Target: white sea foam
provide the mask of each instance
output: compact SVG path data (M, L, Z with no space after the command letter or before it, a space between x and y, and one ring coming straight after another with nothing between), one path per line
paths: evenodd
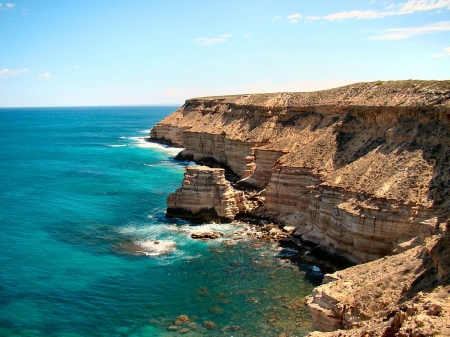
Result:
M139 131L142 133L150 134L151 129L150 131L150 129L146 129L146 130Z
M142 248L142 253L148 256L156 256L169 254L175 250L177 249L177 245L174 241L168 240L147 240L143 241L139 241L135 242L138 246Z
M128 145L124 144L110 144L107 146L112 147L124 147Z
M121 234L132 239L134 243L138 248L138 252L144 255L155 257L159 255L162 260L158 263L170 264L178 260L188 260L197 258L202 255L190 253L193 245L207 245L220 243L225 240L229 240L234 233L241 229L241 226L229 224L220 224L214 223L194 226L190 225L178 225L174 224L168 225L138 225L130 223L129 225L115 229ZM199 231L219 231L223 233L224 237L213 240L207 242L191 239L191 234Z
M182 152L183 148L178 148L165 146L157 143L152 142L148 142L145 137L128 137L135 142L134 146L142 148L148 148L157 150L168 153L168 154L173 155L177 155L181 150Z
M225 234L229 234L237 230L237 226L232 224L228 224L210 223L211 224L193 225L188 224L180 226L166 226L166 230L171 231L169 230L185 233L190 236L192 233L199 232L210 232L219 231Z
M117 230L120 234L134 236L145 239L155 239L163 233L164 235L166 226L162 225L142 226L137 226L133 224L126 225L128 226L118 228Z

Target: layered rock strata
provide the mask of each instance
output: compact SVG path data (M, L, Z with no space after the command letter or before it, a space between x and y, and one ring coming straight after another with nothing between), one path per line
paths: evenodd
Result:
M237 185L251 186L262 191L261 195L265 200L265 206L257 211L260 216L273 217L285 224L300 227L296 234L306 240L321 245L358 263L370 261L395 252L400 252L423 242L423 238L435 232L450 206L450 81L405 81L379 82L357 84L318 92L241 95L190 99L179 109L156 125L151 132L151 139L184 147L183 156L199 162L212 161L232 171L241 179Z
M235 191L230 184L225 178L225 170L218 168L211 168L204 166L188 166L182 183L182 187L175 192L169 195L167 202L167 210L166 215L170 217L178 217L188 219L201 221L210 220L222 220L229 221L233 219L239 211L245 211L245 199L243 191Z
M422 250L428 238L443 235L450 208L450 81L379 81L357 84L319 92L240 95L190 99L179 109L156 125L151 132L151 139L185 147L181 157L193 159L197 162L209 162L233 172L240 179L235 186L250 187L259 191L260 208L250 210L242 201L240 209L230 201L227 211L221 210L228 220L242 212L272 219L278 223L296 228L294 235L345 257L356 263L374 261L380 265L376 272L382 284L387 284L396 270L406 277L403 281L411 286L414 282L411 272L421 270ZM323 330L344 329L359 329L359 323L379 316L384 307L376 300L371 312L358 308L374 297L355 299L359 290L353 283L357 273L339 274L333 291L318 289L309 303L318 328ZM388 314L384 315L390 325L380 336L394 336L406 320L403 314ZM200 212L197 205L178 191L178 200L184 199L191 215ZM386 291L395 304L400 305L403 288L389 293L387 285ZM169 209L179 210L181 204L171 196L168 201ZM373 332L361 332L361 336L378 336L381 324ZM394 254L401 254L389 258L388 262L380 258ZM227 200L237 200L230 191ZM195 188L182 187L195 194ZM205 184L216 182L205 180Z

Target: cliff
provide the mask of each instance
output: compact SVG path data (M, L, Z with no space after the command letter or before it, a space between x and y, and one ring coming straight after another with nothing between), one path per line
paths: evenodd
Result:
M415 247L423 246L427 238L444 233L445 223L449 217L450 197L450 81L380 81L368 83L361 83L319 92L239 95L190 99L179 109L156 125L151 132L152 140L184 147L180 157L223 168L240 179L234 186L259 191L260 208L242 210L283 224L297 227L295 235L346 257L357 264L376 260L388 255L404 253ZM346 327L339 316L340 323L331 328Z
M421 242L436 230L448 210L450 201L450 81L396 81L364 83L319 92L242 95L193 99L156 125L151 132L151 138L184 147L183 156L198 162L206 161L215 162L231 170L241 179L239 183L261 190L266 204L258 213L286 224L298 226L297 235L343 255L358 263L370 261L395 252L401 252Z

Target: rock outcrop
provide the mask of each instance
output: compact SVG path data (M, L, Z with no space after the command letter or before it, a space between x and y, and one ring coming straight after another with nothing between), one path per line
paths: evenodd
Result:
M407 321L400 307L405 293L403 287L388 286L397 269L407 287L413 287L413 273L423 269L423 251L431 237L444 236L450 208L450 81L377 81L310 93L288 93L241 95L190 99L179 109L156 125L151 131L151 139L183 147L180 157L223 168L238 177L237 186L258 191L260 207L252 210L245 206L245 199L219 184L203 187L221 180L204 178L200 184L188 182L197 180L187 177L199 175L188 170L182 189L170 197L168 214L175 216L182 210L202 216L202 212L209 209L210 214L229 219L244 211L259 217L266 217L282 225L296 227L294 235L358 263L373 261L379 264L358 266L331 277L336 281L317 289L309 301L312 314L321 330L368 328L363 322L384 316L390 327L382 336L394 336ZM378 279L393 305L394 314L385 312L384 294L366 297L358 295L358 288L354 281L357 274L363 272L371 279ZM204 186L199 189L207 198L201 199L195 186ZM448 270L435 265L442 275ZM360 336L379 336L369 331ZM386 259L376 260L392 254L399 254ZM379 325L374 331L382 331Z
M208 240L209 239L216 239L220 237L223 237L223 233L219 232L195 232L191 234L191 238L196 239Z
M387 257L325 276L324 284L316 288L306 300L317 329L323 331L348 330L330 333L311 333L310 336L386 336L450 336L450 238L449 232L445 234L428 238L424 246L413 248L401 254Z
M188 166L183 180L182 187L175 192L169 195L167 202L168 207L166 215L170 217L178 217L198 221L218 220L231 221L240 210L245 211L245 199L243 191L235 191L230 184L225 178L225 170L218 168L211 168L204 166Z

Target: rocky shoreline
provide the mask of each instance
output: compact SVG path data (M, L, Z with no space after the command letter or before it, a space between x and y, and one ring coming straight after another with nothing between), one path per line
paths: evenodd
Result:
M242 95L193 99L152 128L150 136L152 141L185 147L177 158L192 160L201 165L188 167L181 188L169 197L167 215L199 221L211 220L228 221L245 217L268 222L256 236L295 245L295 240L308 243L331 256L340 256L358 265L326 276L323 284L306 300L317 329L311 336L431 336L439 332L448 333L450 263L448 250L450 195L450 81L378 81L311 93L293 93Z

